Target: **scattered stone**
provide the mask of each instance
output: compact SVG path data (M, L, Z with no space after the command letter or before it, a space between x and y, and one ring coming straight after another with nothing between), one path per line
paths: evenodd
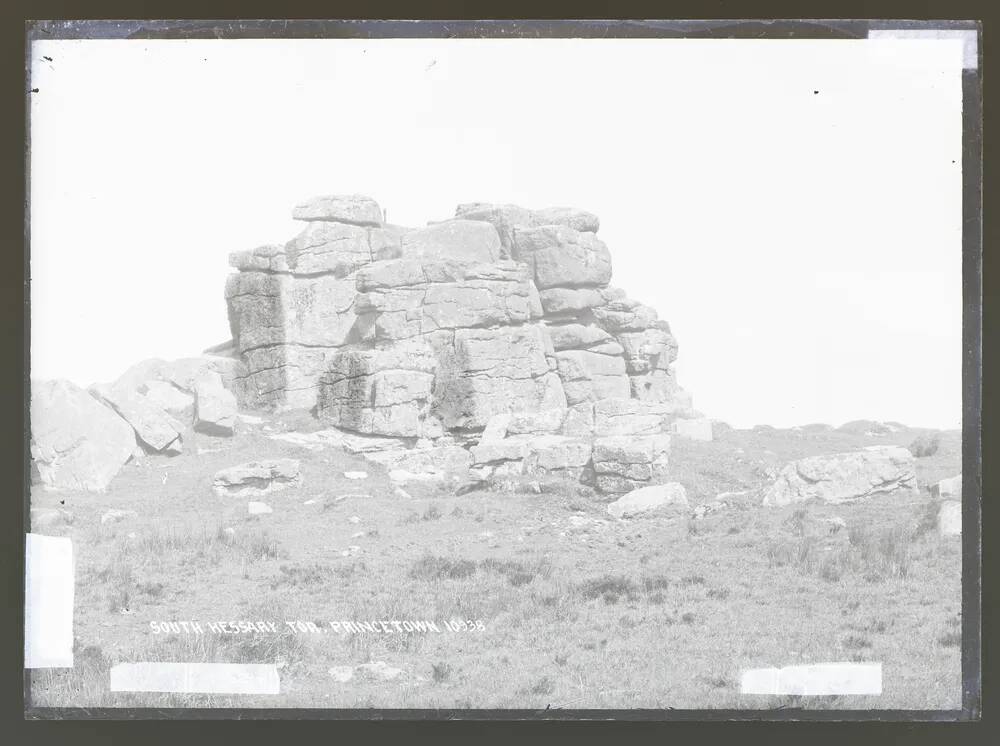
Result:
M311 451L319 451L329 447L338 447L344 445L344 434L335 429L327 429L308 433L302 433L294 431L280 433L268 434L267 437L271 439L289 443Z
M118 523L128 519L137 517L137 512L131 510L111 509L102 514L100 521L102 525L113 523Z
M945 500L961 500L962 496L962 474L953 477L941 480L930 487L930 492L933 498Z
M352 516L347 519L349 523L355 524L359 524L361 521L360 517L356 516Z
M103 491L122 467L137 450L135 433L130 425L109 407L105 406L83 389L66 380L31 382L31 450L33 476L49 489Z
M957 536L961 535L962 529L962 509L961 502L954 500L945 500L941 505L938 514L938 530L940 535L945 536Z
M412 496L402 488L397 486L394 490L394 494L398 497L405 499L412 499Z
M914 456L905 448L897 446L874 446L861 451L811 457L796 461L783 468L775 481L765 493L763 503L767 506L779 506L811 499L817 499L834 504L862 499L900 489L915 489Z
M351 666L334 666L328 669L328 671L332 678L339 683L345 683L351 680L354 675L354 668Z
M283 459L270 459L247 463L221 470L214 475L213 490L216 495L238 497L259 496L291 487L298 487L302 482L298 460L285 458Z
M612 516L619 519L631 517L667 506L676 506L686 508L688 504L685 488L676 482L667 484L644 487L632 491L607 506L607 512Z
M389 471L388 475L391 481L404 484L413 481L430 481L443 479L446 476L440 472L424 472L416 473L401 469L394 469Z
M249 515L259 515L272 513L274 509L262 502L250 501L248 504L248 511Z
M368 478L368 473L363 471L347 471L343 473L345 478L353 480L366 479Z

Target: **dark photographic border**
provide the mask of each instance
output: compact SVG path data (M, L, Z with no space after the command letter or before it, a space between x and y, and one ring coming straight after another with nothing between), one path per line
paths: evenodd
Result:
M25 66L28 73L30 42L37 39L62 39L411 38L697 38L864 39L870 29L958 29L976 32L978 64L962 72L963 108L963 493L962 708L958 710L596 710L254 709L39 708L30 706L29 671L24 674L25 719L139 719L206 720L210 719L463 720L721 720L730 721L791 720L942 721L979 719L981 712L982 673L981 668L981 548L982 444L981 439L983 311L982 306L983 259L982 240L982 25L972 21L764 20L669 21L529 20L477 21L248 20L108 21L29 21L25 29ZM24 202L24 331L22 510L28 514L28 416L29 324L28 272L30 247L27 197ZM25 195L30 158L30 134L25 117ZM19 545L21 576L23 580L24 532ZM23 581L17 607L23 612ZM32 95L26 84L24 106Z

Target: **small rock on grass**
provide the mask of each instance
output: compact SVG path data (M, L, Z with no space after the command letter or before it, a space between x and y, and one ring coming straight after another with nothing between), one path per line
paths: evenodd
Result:
M345 478L355 480L368 478L368 473L363 471L346 471L343 473Z
M405 499L412 499L412 496L410 494L400 487L395 487L394 494L398 497Z
M273 509L265 503L252 501L248 503L248 513L251 515L255 515L268 514L273 512Z
M333 679L339 683L345 683L351 680L354 675L354 668L350 666L334 666L329 669L329 673Z
M101 517L101 524L113 523L117 523L130 518L136 517L137 515L136 511L113 509L104 513Z

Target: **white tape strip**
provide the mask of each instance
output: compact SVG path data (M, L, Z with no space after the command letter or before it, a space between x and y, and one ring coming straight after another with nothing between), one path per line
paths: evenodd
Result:
M868 33L868 39L922 39L939 40L946 39L961 40L963 44L963 68L974 70L978 67L977 43L978 39L977 31L973 29L870 29Z
M166 662L119 663L112 667L110 674L110 690L114 692L141 692L228 694L280 694L280 680L275 664L180 663Z
M25 590L25 668L73 667L73 633L74 577L72 542L70 538L28 533L26 537Z
M741 681L741 694L822 696L837 695L882 695L882 663L857 663L841 662L773 668L751 669L744 672Z

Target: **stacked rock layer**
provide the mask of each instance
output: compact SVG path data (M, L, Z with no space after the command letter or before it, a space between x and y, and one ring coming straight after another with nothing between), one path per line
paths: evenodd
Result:
M465 204L458 207L455 218L414 230L382 223L381 208L368 197L352 195L314 198L296 207L292 216L307 223L302 232L282 247L268 246L230 256L236 271L227 282L226 295L233 338L244 365L235 388L244 408L307 408L336 427L362 434L453 444L455 438L482 438L472 462L483 469L569 469L589 475L610 492L658 479L666 458L670 422L690 413L690 398L677 386L673 370L678 348L667 324L652 310L613 286L610 250L597 235L599 220L594 214L571 208L527 209L511 205ZM549 418L541 431L517 420L502 426L497 417L543 414ZM619 414L619 430L609 424L612 410Z

